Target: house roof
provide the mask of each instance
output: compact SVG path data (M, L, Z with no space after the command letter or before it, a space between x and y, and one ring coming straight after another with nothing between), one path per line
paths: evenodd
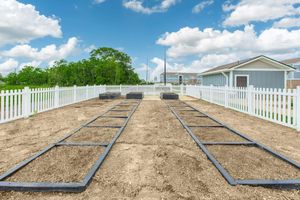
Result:
M234 69L244 64L250 63L259 59L266 59L273 62L286 67L290 68L291 70L296 69L291 66L285 63L281 62L278 61L262 55L260 56L259 56L235 62L219 66L208 70L201 73L201 75L209 74L220 73L227 71L233 70Z
M293 64L300 63L300 58L292 58L294 59L289 59L281 61L282 62L286 64L290 64L288 65Z

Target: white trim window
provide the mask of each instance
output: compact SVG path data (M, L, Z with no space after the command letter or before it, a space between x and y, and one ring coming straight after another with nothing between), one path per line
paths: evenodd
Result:
M239 87L237 86L237 81L238 77L246 77L246 87L250 86L249 85L249 75L240 74L236 75L235 76L235 85L234 83L235 87ZM242 86L238 86L240 87Z

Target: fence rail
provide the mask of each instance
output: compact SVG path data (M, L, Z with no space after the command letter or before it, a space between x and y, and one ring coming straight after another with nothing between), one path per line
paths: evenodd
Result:
M129 92L143 92L147 95L157 95L163 92L174 92L183 95L188 95L197 98L245 113L264 119L283 125L294 128L300 131L300 88L284 90L282 89L265 89L249 87L245 88L214 87L210 86L197 86L169 85L165 86L161 85L120 85L98 86L94 86L42 88L43 89L30 89L27 87L22 90L14 90L0 91L0 123L2 123L29 116L33 114L42 112L83 101L97 97L99 93L108 92L121 92L123 95Z
M3 123L32 115L33 114L42 112L57 108L75 103L97 97L100 93L105 92L105 86L87 86L79 87L73 86L75 87L62 87L48 88L30 89L26 87L22 90L6 90L0 91L0 123Z
M300 132L300 86L296 89L276 89L254 88L251 85L247 88L234 88L224 87L202 86L186 86L186 95L188 95L197 98L229 108L245 113L267 120L283 125L290 127L295 128Z
M157 85L111 85L107 86L103 85L101 86L85 86L79 87L75 86L71 87L60 87L48 88L30 89L27 87L22 90L6 90L0 91L0 123L3 123L29 116L33 114L42 112L61 107L90 99L97 97L99 93L108 92L121 92L123 95L129 92L143 92L147 95L154 95L159 94L162 92L173 92L178 93L183 95L185 92L185 88L183 85L179 86L175 86L169 85L165 86Z

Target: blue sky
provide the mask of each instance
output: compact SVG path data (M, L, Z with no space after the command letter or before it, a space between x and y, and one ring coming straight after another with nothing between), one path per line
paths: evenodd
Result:
M53 61L61 58L71 61L86 58L90 49L105 46L116 48L128 53L133 59L136 70L143 79L145 75L145 64L148 57L151 69L150 74L152 79L162 72L164 48L167 49L169 71L179 71L200 72L209 68L232 61L262 54L278 59L300 57L299 51L300 47L300 15L299 0L267 0L239 0L231 1L209 0L100 0L65 0L61 1L47 0L2 0L0 4L0 73L6 74L14 70L19 70L25 65L29 64L43 67L53 64Z

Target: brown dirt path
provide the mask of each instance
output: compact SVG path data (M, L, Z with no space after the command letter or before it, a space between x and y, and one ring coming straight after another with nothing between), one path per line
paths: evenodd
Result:
M170 199L174 200L179 199L187 200L200 199L226 199L224 200L240 199L299 199L300 195L299 191L284 191L259 187L255 187L241 186L233 187L228 184L187 134L179 122L168 109L166 105L161 101L143 101L114 147L89 186L85 192L78 194L50 193L34 193L4 192L0 193L2 199L20 199L24 200L41 199L57 200L62 199L150 199Z

